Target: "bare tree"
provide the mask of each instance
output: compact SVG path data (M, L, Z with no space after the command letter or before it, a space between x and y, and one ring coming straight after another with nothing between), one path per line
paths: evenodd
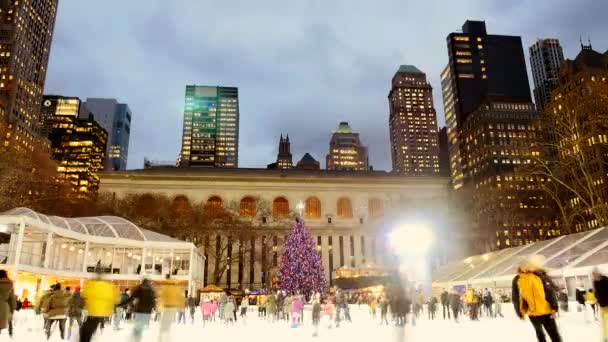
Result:
M608 170L608 84L599 81L585 83L578 88L562 94L558 92L554 94L554 99L543 114L541 123L544 134L543 152L538 157L534 173L546 177L550 182L544 185L544 190L553 199L560 214L563 229L567 232L574 232L573 225L579 225L579 229L583 229L582 225L591 220L596 220L598 226L608 226L608 199L606 174Z

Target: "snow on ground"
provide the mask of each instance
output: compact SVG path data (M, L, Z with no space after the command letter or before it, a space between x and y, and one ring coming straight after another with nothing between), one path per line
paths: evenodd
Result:
M521 321L516 318L510 305L504 307L506 318L490 319L482 317L481 321L472 322L465 318L458 323L440 318L430 322L425 316L418 321L415 327L408 323L405 330L392 326L379 326L379 320L373 320L364 305L359 308L355 305L352 309L353 323L343 323L340 328L328 329L328 322L323 322L317 337L312 336L313 331L308 311L304 325L294 329L284 322L274 324L257 317L257 311L250 311L246 324L240 320L233 326L228 326L218 322L203 326L198 315L194 324L174 325L170 341L183 342L191 341L246 342L260 341L267 342L298 342L302 341L337 342L345 341L352 342L416 341L517 342L534 342L536 339L532 325L527 321ZM585 322L583 314L575 312L563 316L557 320L564 341L587 342L601 341L600 326L598 322L590 323ZM41 328L42 321L30 312L17 313L14 341L46 341ZM113 331L111 326L107 326L104 332L96 337L93 341L102 342L115 342L130 341L131 327L128 323L124 328L118 331ZM143 341L158 341L158 324L152 323L144 335ZM60 341L58 328L49 341ZM7 331L1 331L0 341L8 341ZM71 340L77 341L75 333Z

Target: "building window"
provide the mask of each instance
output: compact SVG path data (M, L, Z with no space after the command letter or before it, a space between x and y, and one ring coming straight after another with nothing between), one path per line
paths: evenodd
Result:
M311 197L306 200L305 205L305 217L308 218L320 218L321 216L321 203L319 199L315 197Z
M352 205L350 199L344 197L339 199L338 198L337 207L337 216L340 218L352 218L353 216Z
M286 217L289 216L289 203L287 199L283 197L279 197L274 199L272 213L273 211L273 217L278 218Z
M243 217L254 217L256 213L256 202L254 198L249 196L247 196L242 199L240 203L240 216Z
M212 212L219 212L223 210L223 201L220 197L216 196L211 196L207 201L205 206L205 210L208 210Z
M368 202L368 209L369 217L372 218L378 218L383 216L384 212L384 203L381 199L375 198L371 198Z
M178 217L184 214L190 209L190 205L189 201L187 197L183 195L182 195L175 197L171 205L171 212L173 215Z

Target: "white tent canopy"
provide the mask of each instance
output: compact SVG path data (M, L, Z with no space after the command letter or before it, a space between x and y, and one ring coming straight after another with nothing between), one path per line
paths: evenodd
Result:
M545 265L551 276L569 290L578 284L582 284L586 286L590 284L589 274L592 268L597 267L608 270L608 228L600 228L574 234L562 236L521 246L509 248L480 255L476 255L449 263L435 271L433 275L433 283L435 287L466 286L481 286L508 287L511 281L516 274L519 264L525 259L536 254L543 255L546 259Z

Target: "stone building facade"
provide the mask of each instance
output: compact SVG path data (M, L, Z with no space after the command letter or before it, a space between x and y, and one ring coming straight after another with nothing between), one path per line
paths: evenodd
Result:
M362 267L372 264L385 267L391 261L386 248L386 235L399 223L419 222L433 227L439 245L454 236L447 222L447 178L437 177L410 177L398 176L383 172L348 172L330 171L245 169L153 169L102 173L100 191L112 193L119 198L128 194L155 193L164 194L173 199L184 196L194 205L219 205L236 207L244 220L256 220L257 224L252 228L259 231L259 239L255 239L254 253L271 253L270 265L263 266L253 253L232 266L225 272L217 285L224 287L250 289L262 287L280 260L281 243L288 234L293 216L297 215L303 217L312 234L322 258L325 273L331 285L333 271L340 267ZM215 263L209 259L206 263L207 284L218 282L209 278ZM445 259L448 248L441 247L434 249L442 252L435 256ZM269 237L272 245L262 248L260 239ZM261 203L269 208L266 212L255 209ZM220 239L231 239L220 232Z

